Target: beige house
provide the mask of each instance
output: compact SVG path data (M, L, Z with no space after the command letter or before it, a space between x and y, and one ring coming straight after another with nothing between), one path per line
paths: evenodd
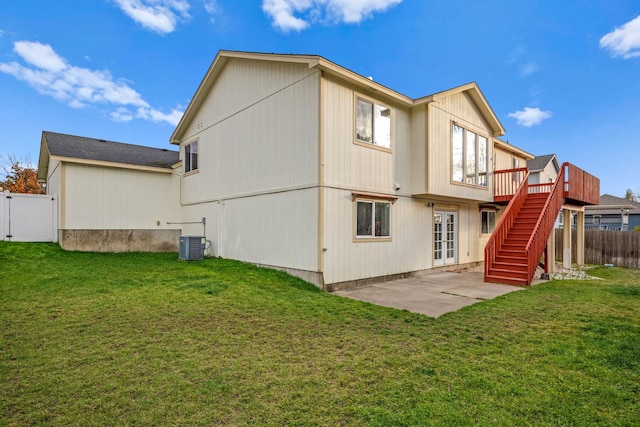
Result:
M59 194L59 241L64 248L83 250L175 250L180 235L205 236L208 255L241 260L288 271L329 291L426 270L455 269L485 263L485 280L529 285L550 230L539 231L538 218L555 217L565 199L581 204L581 193L556 192L551 210L542 199L553 188L577 188L567 184L533 188L535 200L527 201L526 164L534 156L497 138L506 132L477 85L470 83L415 100L318 56L219 51L169 141L178 147L180 153L44 132L38 172L51 194ZM523 205L537 205L532 224L518 225L514 219ZM526 243L530 235L537 242L531 252ZM590 180L597 198L596 180Z
M262 54L222 51L216 56L170 141L180 147L182 163L182 218L186 223L205 217L212 255L285 269L328 289L337 289L370 280L438 268L456 268L482 263L484 246L500 213L494 204L492 172L505 158L523 165L534 156L497 139L505 131L477 85L472 83L418 99L410 98L318 56ZM184 226L184 234L198 234L199 225Z

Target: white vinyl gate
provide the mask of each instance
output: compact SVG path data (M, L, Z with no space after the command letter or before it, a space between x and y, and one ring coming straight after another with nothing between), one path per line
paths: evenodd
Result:
M53 195L39 195L12 193L5 190L4 194L0 193L0 240L27 242L57 242L57 197Z

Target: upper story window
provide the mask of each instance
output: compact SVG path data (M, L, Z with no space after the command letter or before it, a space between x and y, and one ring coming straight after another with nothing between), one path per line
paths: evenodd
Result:
M356 141L370 144L387 149L391 149L391 110L387 107L364 98L356 97Z
M469 130L461 127L453 122L452 137L452 181L457 182L486 187L488 182L487 178L488 166L488 139Z
M185 145L184 168L185 173L197 170L198 168L198 141L195 141Z

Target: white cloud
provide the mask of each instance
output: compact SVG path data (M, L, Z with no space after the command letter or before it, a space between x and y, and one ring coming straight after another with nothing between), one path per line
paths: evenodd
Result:
M118 121L129 121L134 117L132 113L128 112L127 107L132 107L147 113L134 116L157 122L166 122L172 125L176 126L183 112L173 109L169 114L165 114L151 107L138 92L122 81L116 81L107 71L98 71L70 65L52 49L50 45L33 42L18 41L14 43L14 50L27 64L26 66L16 62L0 63L0 72L12 75L17 79L23 81L42 94L50 96L60 101L65 102L72 108L82 108L88 105L95 105L99 104L117 106L116 110L110 113L111 118Z
M128 109L123 107L121 107L109 114L114 121L127 122L131 121L134 117Z
M145 28L163 34L170 33L174 31L179 20L187 20L190 16L188 12L190 5L187 0L115 0L120 9L131 18Z
M516 119L518 124L525 127L529 127L540 124L543 121L551 117L553 112L549 111L543 111L538 108L525 107L523 110L517 111L513 113L509 113L508 116Z
M307 28L314 22L333 22L358 23L367 18L376 12L383 12L393 6L402 2L404 0L263 0L262 9L272 20L272 24L283 32L293 31L300 31Z
M536 63L534 62L529 62L527 63L519 66L519 72L520 76L527 76L532 74L538 71L538 67Z
M204 7L206 11L212 18L221 13L222 9L220 5L218 4L217 0L205 0L204 3Z
M51 46L33 42L21 41L14 44L14 51L20 55L26 62L37 67L48 71L55 72L65 69L67 65L63 59L54 52Z
M634 19L624 24L613 31L603 36L600 40L600 47L609 50L614 57L621 57L625 59L640 57L640 15Z

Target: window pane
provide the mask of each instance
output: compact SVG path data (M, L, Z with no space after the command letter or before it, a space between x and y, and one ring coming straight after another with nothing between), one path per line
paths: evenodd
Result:
M480 231L484 234L488 234L492 233L495 228L495 212L489 211L483 211L482 214L482 231Z
M185 146L185 154L184 158L185 166L184 164L185 170L185 172L189 172L191 169L190 149L190 144Z
M482 213L481 211L482 217L482 228L481 233L484 234L488 234L488 217L487 213L489 213L484 211Z
M390 148L391 144L391 114L390 109L374 103L374 144L386 148Z
M463 182L463 129L453 124L453 152L452 177L453 181L458 182Z
M356 136L357 140L371 143L373 140L373 104L360 98L357 98L356 107Z
M357 236L372 236L372 202L357 202L357 206L356 233Z
M476 134L470 131L466 131L466 157L465 161L466 173L466 183L472 184L476 184Z
M382 202L375 202L375 236L381 236L386 237L390 236L390 203Z
M195 143L190 144L191 148L191 170L195 170L198 169L198 147L197 142L193 142Z
M488 157L488 140L484 137L478 136L478 170L479 180L478 184L482 186L487 186Z

